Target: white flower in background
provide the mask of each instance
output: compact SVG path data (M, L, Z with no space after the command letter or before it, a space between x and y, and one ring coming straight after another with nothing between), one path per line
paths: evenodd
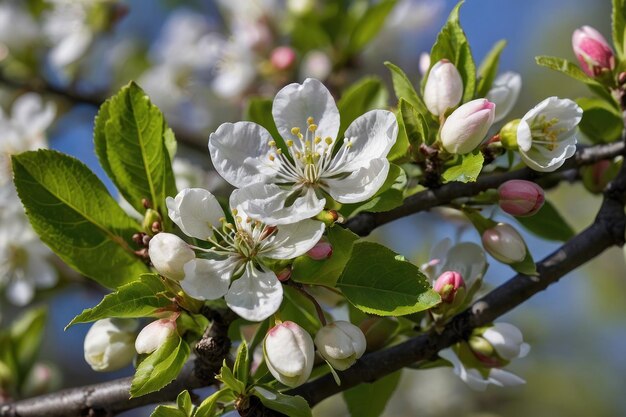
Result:
M232 40L224 45L221 53L211 85L215 93L220 96L226 98L234 98L243 94L251 85L255 79L257 74L256 63L256 58L252 51L246 43L235 40Z
M419 57L419 63L418 65L420 74L422 77L426 76L430 67L430 54L427 52L422 52Z
M253 321L261 321L277 311L282 301L283 292L282 286L275 273L265 265L264 259L292 259L305 253L317 243L323 234L325 226L322 222L307 220L283 226L269 226L250 218L246 212L247 194L242 190L234 190L230 198L230 206L235 224L226 223L224 213L216 199L211 193L203 189L193 188L183 190L174 198L168 197L167 202L170 217L188 236L207 241L212 245L212 249L195 248L206 253L206 258L197 257L184 264L184 278L180 283L187 294L198 299L214 300L224 296L228 306L243 318Z
M506 72L499 75L494 81L491 88L487 94L486 99L495 104L495 114L494 123L500 121L508 115L517 101L522 87L522 79L519 73L511 72Z
M489 384L491 384L502 387L511 386L515 386L525 384L525 380L514 374L499 368L474 368L466 367L453 348L448 348L439 352L439 356L448 361L453 365L453 372L471 388L478 391L484 391Z
M75 62L83 56L93 41L93 32L88 23L89 7L92 7L89 2L70 0L47 0L53 7L44 13L43 20L43 32L53 46L50 51L49 56L50 61L53 67L61 69Z
M327 53L319 50L314 50L309 52L303 57L300 69L300 79L304 80L308 78L312 78L320 80L324 80L329 76L332 71L332 62Z
M468 342L462 342L439 352L439 356L447 360L453 365L455 373L473 389L481 391L485 390L488 384L493 384L499 386L513 386L524 384L524 380L517 376L500 368L506 365L513 359L526 357L530 350L530 346L523 341L523 335L517 327L508 323L496 323L486 328L475 329Z
M265 128L251 122L224 123L209 137L209 148L215 169L233 186L242 188L241 193L246 195L246 214L272 225L292 223L314 216L324 209L326 202L324 192L340 203L357 203L367 200L375 194L385 181L389 170L389 163L386 157L397 137L398 129L395 114L384 110L373 110L359 117L347 128L343 142L338 150L334 153L340 122L339 113L331 94L322 83L314 79L308 79L302 84L290 84L279 91L274 100L272 111L274 119L287 151L283 153L279 138L273 139Z
M90 365L93 370L103 372L114 371L123 368L131 363L135 355L135 349L134 344L136 333L138 326L137 321L133 319L125 319L107 318L95 322L86 334L84 342L84 355L86 362Z
M552 172L562 166L566 159L574 155L577 141L576 134L576 128L582 118L583 111L574 101L567 99L560 99L556 97L550 97L541 102L523 116L517 128L517 142L522 160L531 169L542 172Z
M0 186L10 181L11 175L10 156L29 150L47 147L47 141L44 133L54 119L56 108L53 102L44 103L40 95L33 93L27 93L18 97L13 103L10 116L6 114L0 108L0 130L2 134L2 140L0 140Z
M39 28L27 11L18 6L18 2L4 2L0 4L0 43L7 47L9 53L14 52L22 52L21 50L36 41L39 35Z
M0 244L0 287L5 289L7 298L14 304L21 306L28 304L33 298L37 288L43 289L53 287L57 281L57 273L50 261L51 252L37 237L26 217L13 185L9 183L0 187Z

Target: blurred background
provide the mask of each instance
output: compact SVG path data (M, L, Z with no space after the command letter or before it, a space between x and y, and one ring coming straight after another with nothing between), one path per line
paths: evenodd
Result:
M45 102L55 102L56 116L47 129L48 146L80 158L116 193L99 166L93 150L92 133L96 104L132 79L138 82L163 111L179 139L179 172L185 172L189 183L218 191L225 185L211 173L206 143L209 134L222 122L241 120L246 97L272 94L285 83L311 76L325 80L335 92L365 74L377 74L390 85L390 77L382 62L389 60L401 66L417 85L420 53L428 51L455 2L447 0L400 0L377 38L355 56L338 56L320 40L313 23L319 6L315 1L215 1L137 0L118 3L97 2L103 9L86 8L80 1L0 1L0 104L6 118L14 98L28 89L57 91L61 94L43 94ZM519 327L532 347L531 354L509 367L528 382L525 386L509 388L490 387L483 394L472 391L447 368L420 371L404 370L400 384L385 412L384 416L527 416L574 417L626 415L626 354L626 287L624 253L614 248L502 318ZM534 65L536 55L554 55L574 60L570 34L581 25L592 25L610 39L610 0L529 0L522 2L490 0L468 0L461 10L461 21L471 45L475 61L479 62L498 39L509 41L502 55L500 71L512 70L522 74L524 87L512 117L520 117L539 100L552 95L571 98L590 95L583 86L557 73ZM79 281L61 267L58 284L25 297L24 289L12 287L8 275L0 276L0 285L6 288L0 299L1 326L6 326L28 306L46 305L50 311L40 358L54 376L55 387L69 387L130 375L130 369L108 374L96 374L83 360L83 341L88 325L80 325L63 332L63 327L79 312L100 302L104 290ZM425 262L432 247L443 238L464 241L479 241L474 229L440 211L411 216L379 229L371 236L418 264ZM547 194L575 230L580 231L592 222L600 202L577 184L563 184ZM485 280L488 286L497 286L514 275L510 269L492 260ZM341 397L328 399L313 410L317 416L347 416ZM524 234L536 261L556 249L560 245ZM13 238L6 218L0 217L0 245ZM149 416L153 406L123 414L129 416ZM325 10L347 2L326 2ZM0 148L8 143L0 131ZM298 44L294 49L278 47Z

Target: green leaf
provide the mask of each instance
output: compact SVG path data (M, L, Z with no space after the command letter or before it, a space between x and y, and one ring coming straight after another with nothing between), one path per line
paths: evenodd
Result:
M575 235L574 231L556 209L549 201L545 201L544 205L535 215L527 217L517 217L516 220L525 228L534 234L547 240L562 241L566 241L570 239Z
M431 61L431 66L443 59L447 59L455 65L459 72L463 81L464 91L462 102L470 101L474 96L476 85L476 68L472 56L470 47L465 34L460 25L459 16L459 10L464 1L460 1L454 8L450 14L448 20L438 35L430 53Z
M210 396L205 399L200 405L192 417L212 417L216 415L217 408L217 402L223 398L230 396L232 394L230 389L222 389L217 391Z
M104 318L129 318L150 317L159 309L172 305L173 301L165 295L166 288L158 274L145 274L138 280L119 287L116 292L106 295L100 303L95 307L86 309L72 320L66 327L66 329L75 324L92 322Z
M623 60L626 55L626 2L623 0L612 0L612 36L617 55L620 61Z
M536 266L533 259L532 255L526 246L526 256L523 261L516 263L510 264L510 267L519 273L531 276L537 276Z
M466 183L469 182L475 182L482 169L484 158L480 149L476 149L471 153L460 156L459 163L448 168L442 173L442 177L445 183L455 181Z
M149 417L188 417L188 414L178 408L173 406L159 405L153 412Z
M215 377L223 383L235 393L238 394L243 394L246 389L246 384L235 377L231 369L227 365L225 360L221 368L220 374Z
M310 299L309 299L298 290L285 285L283 301L279 311L279 315L283 321L291 321L297 323L310 334L316 334L317 332L322 326L317 314L315 307Z
M485 97L489 91L497 75L500 56L507 43L505 40L500 40L493 46L480 65L478 72L479 79L476 94L477 97Z
M576 65L562 58L546 56L537 56L535 59L537 64L562 73L570 77L587 85L595 93L607 100L614 100L605 87L594 79L590 77Z
M406 129L402 117L401 111L399 106L394 113L398 126L398 132L397 136L396 141L390 150L387 156L387 160L397 163L402 163L410 161L410 144L408 139Z
M159 390L168 384L178 376L189 355L190 351L189 345L183 339L176 335L168 338L156 351L152 353L141 362L137 368L135 375L132 381L130 390L131 398L138 397Z
M129 217L108 193L104 185L86 166L76 159L53 150L37 150L23 153L12 158L15 185L30 221L39 236L62 260L81 273L92 278L106 287L113 288L136 279L140 274L149 272L148 268L135 254L129 243L133 234L141 228L136 221Z
M248 102L244 114L244 120L255 122L267 129L271 136L275 139L279 139L281 138L274 121L272 113L272 100L261 98L251 98Z
M236 359L234 365L234 377L245 384L248 382L249 368L250 367L248 349L246 341L242 339L242 340L237 351Z
M45 326L47 319L47 310L43 307L29 310L13 323L9 329L10 337L10 343L6 348L12 351L12 355L16 372L14 376L18 379L17 386L21 386L24 381L27 377L38 356L42 342Z
M622 118L619 112L612 103L596 98L579 98L576 101L583 110L583 115L579 127L582 132L589 137L589 139L595 143L606 143L615 141L621 138L623 126Z
M142 199L149 199L153 207L165 217L167 213L165 202L166 196L174 196L177 192L171 165L169 146L171 150L173 137L160 110L152 104L143 90L136 84L131 82L103 104L96 118L94 130L95 149L101 164L124 198L141 214L145 211Z
M428 114L428 111L424 103L417 93L411 82L402 69L387 60L384 64L391 72L394 91L398 100L403 99L410 103L420 114Z
M184 412L186 416L190 416L193 409L193 404L189 393L187 390L183 390L177 397L177 401L176 401L178 409L179 409Z
M388 93L386 88L380 79L376 77L367 77L358 81L346 90L337 104L341 117L341 124L337 138L343 138L344 133L348 126L356 119L368 111L376 109L385 108L388 102ZM337 140L336 144L341 144L342 140Z
M420 113L407 101L401 99L399 103L403 124L405 128L408 141L415 153L419 148L419 147L423 142L430 146L428 124L424 116Z
M306 400L299 396L291 396L283 394L266 386L256 386L251 392L251 394L259 398L264 406L268 408L291 417L312 417L312 412Z
M366 46L379 32L382 28L389 14L393 9L398 0L383 0L370 6L356 24L351 34L348 46L348 50L352 53L358 52Z
M359 238L352 231L336 226L328 229L327 233L327 237L333 248L333 253L331 257L325 260L313 260L309 256L305 255L296 258L293 264L291 277L294 281L306 284L323 285L334 287L351 255L354 242Z
M364 383L359 385L344 392L343 396L352 417L377 417L382 414L390 398L398 385L401 375L401 371L397 371L386 376L372 383Z
M398 255L382 245L370 242L359 242L354 245L352 255L339 280L337 286L351 303L361 310L367 313L385 316L397 316L409 314L429 309L440 302L439 294L433 291L427 279L417 266L398 258Z

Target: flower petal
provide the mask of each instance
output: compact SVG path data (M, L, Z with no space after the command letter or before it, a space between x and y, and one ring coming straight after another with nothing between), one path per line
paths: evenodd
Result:
M513 386L522 385L526 383L526 381L518 376L510 372L497 368L492 368L489 374L489 382L499 386Z
M176 198L167 197L166 201L169 216L180 228L186 235L200 239L205 240L213 234L212 227L220 228L220 219L224 217L224 213L216 198L207 190L199 188L188 188L179 192Z
M280 225L277 229L277 233L267 240L267 251L262 251L262 256L266 256L273 259L292 259L304 254L316 245L323 234L325 227L324 223L319 221L306 219L293 224Z
M328 169L333 169L337 172L350 172L367 165L372 159L385 158L397 139L398 129L397 121L395 115L391 112L384 110L372 110L362 115L353 121L347 129L345 133L345 137L351 144L345 158L338 167L332 166Z
M325 185L323 188L337 201L343 203L356 203L364 201L372 197L381 188L387 177L389 170L389 162L385 157L372 160L366 165L353 172L345 178L323 178Z
M278 310L282 302L283 294L283 289L281 284L274 273L268 270L260 271L255 268L252 263L248 263L244 273L240 278L234 281L225 297L227 305L236 313L243 318L250 321L261 321L273 314Z
M316 135L325 138L336 139L340 125L340 115L334 100L327 88L319 80L308 78L301 84L293 83L286 86L278 92L273 102L272 112L278 131L284 139L293 139L291 131L296 126L303 134L308 130L307 118L312 117L317 126Z
M223 123L209 138L209 149L214 167L221 176L232 185L239 188L252 183L262 183L271 181L271 176L264 165L264 161L269 161L269 157L272 152L269 142L273 139L268 131L260 125L250 122L239 122L235 123Z
M184 268L185 277L180 283L184 291L191 297L202 300L214 300L223 296L227 293L231 278L234 271L237 266L237 262L232 256L221 260L196 258L185 263Z
M476 280L482 278L487 267L487 263L484 251L481 246L471 242L463 242L454 246L447 251L443 265L440 271L455 271L461 274L467 286L471 286Z
M318 198L313 189L308 187L300 190L284 190L273 184L254 184L247 187L235 190L231 196L231 207L235 208L239 207L250 217L261 221L269 225L277 225L294 223L314 216L323 210L326 202L324 198ZM288 201L290 205L286 205Z
M26 93L17 98L12 108L12 116L15 122L22 128L26 129L30 134L27 136L40 134L47 129L54 119L56 112L56 105L52 102L43 103L42 97L35 93Z

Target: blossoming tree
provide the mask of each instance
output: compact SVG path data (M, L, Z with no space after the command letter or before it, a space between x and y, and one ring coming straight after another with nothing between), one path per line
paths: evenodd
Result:
M298 47L310 54L315 48L301 46L272 48L273 35L263 10L240 10L231 1L225 14L233 27L244 28L231 38L220 37L189 16L179 16L186 31L163 42L161 51L190 43L195 47L173 63L167 53L154 58L158 63L140 79L147 84L167 84L165 96L178 95L192 101L173 81L179 71L203 72L219 62L216 76L204 87L221 97L243 96L261 77L275 97L248 100L245 121L221 124L208 133L207 150L216 173L232 187L224 194L188 180L189 172L176 168L177 136L160 109L137 83L131 82L101 104L93 128L95 152L104 172L124 201L117 201L88 166L68 155L40 147L56 109L31 93L18 97L9 116L0 112L3 129L1 161L3 201L21 201L33 230L14 219L24 215L19 206L1 206L0 280L19 303L28 304L37 287L53 287L57 278L44 243L70 268L109 290L98 304L77 314L67 326L93 322L84 340L84 358L95 371L114 371L133 364L134 376L22 400L26 378L32 372L44 316L33 312L0 337L0 416L112 415L146 404L157 404L152 417L206 417L238 413L244 416L311 416L315 404L342 391L351 416L379 416L396 387L401 369L447 367L473 389L524 384L524 378L505 370L509 363L530 353L519 328L498 318L611 246L624 244L626 176L621 160L624 149L626 5L613 0L613 45L588 25L574 32L573 47L580 66L556 57L538 57L536 62L570 76L590 87L596 98L581 101L550 96L513 121L509 116L523 86L519 73L497 73L503 43L497 43L477 67L459 20L460 3L454 8L431 49L420 85L398 66L387 61L395 98L387 103L387 88L378 78L366 78L347 87L333 78L333 71L346 71L361 49L377 35L396 2L383 0L358 13L350 8L348 32L335 34L315 12L315 2L290 2L294 17L325 30L338 55L327 72L292 83ZM437 207L448 207L470 222L482 243L443 241L433 245L429 262L416 266L384 245L365 239L374 229L408 215ZM545 196L543 186L552 187L571 174L604 199L593 225L575 235ZM88 6L60 1L53 7L40 9L58 43L50 52L51 63L66 69L92 43L94 35L83 23L69 33L57 17L78 19ZM539 262L513 224L495 221L489 208L498 206L532 233L565 242ZM516 275L489 293L483 287L489 256L512 269ZM110 25L124 17L119 5L104 1L94 6ZM246 64L262 53L273 68L270 74ZM291 27L294 44L322 36L315 32L299 33ZM164 106L179 124L185 115L178 103ZM364 409L373 387L377 400ZM593 144L579 145L581 131ZM11 42L32 42L29 34ZM200 397L193 390L212 387Z

